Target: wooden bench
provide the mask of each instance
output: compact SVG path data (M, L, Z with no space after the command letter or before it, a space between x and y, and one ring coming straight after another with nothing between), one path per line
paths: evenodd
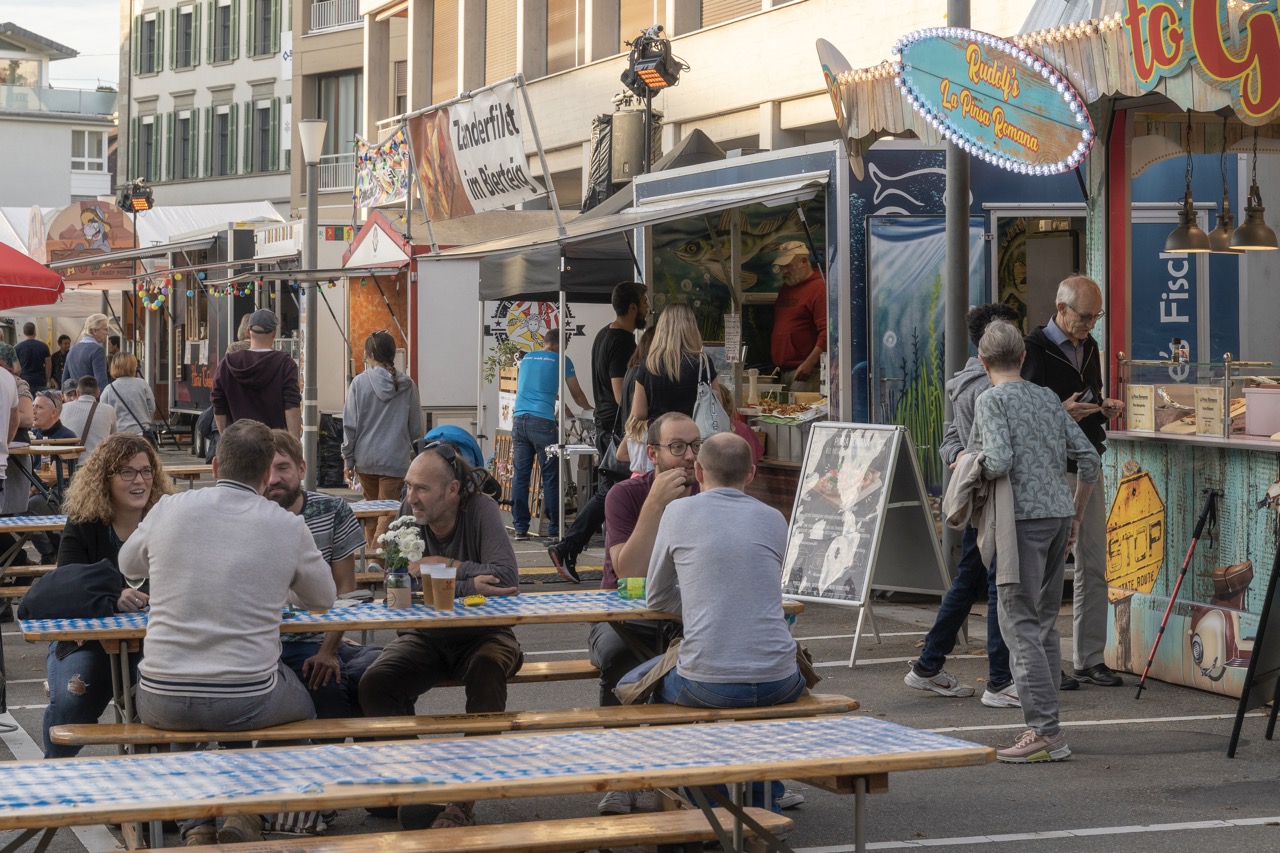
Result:
M790 703L765 707L728 709L699 708L665 704L650 704L540 711L306 720L263 729L233 732L166 731L139 724L68 724L55 726L49 731L52 742L71 745L155 745L232 740L291 740L353 738L404 739L427 735L486 734L563 729L614 728L734 720L738 721L794 718L843 713L857 709L860 703L848 697L834 694L807 694Z
M6 578L11 577L42 577L50 573L56 568L56 564L39 564L35 565L14 565L5 570L4 575Z
M0 584L0 599L10 599L15 600L20 598L30 591L32 585L14 585Z
M343 836L278 839L240 844L207 846L207 850L228 853L362 853L375 850L379 853L449 853L506 853L515 849L527 853L545 853L643 845L660 845L659 849L701 851L705 842L715 840L715 833L701 811L681 810L664 812L551 820L442 829L374 833ZM746 808L746 813L772 834L788 832L795 825L791 819L759 808ZM724 809L715 809L715 814L725 832L732 832L733 819ZM744 834L752 835L749 827L744 827Z

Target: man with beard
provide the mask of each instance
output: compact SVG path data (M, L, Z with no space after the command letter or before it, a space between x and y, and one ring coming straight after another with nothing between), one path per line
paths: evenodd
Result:
M322 556L330 568L339 598L355 591L355 554L364 544L363 531L348 504L339 497L303 490L302 483L306 469L300 442L285 430L276 429L271 432L275 452L270 469L265 497L292 513L303 517ZM342 643L343 632L281 633L281 659L309 690L319 718L347 718L361 715L357 694L360 677L381 650L376 647L363 647Z
M772 264L781 272L783 286L775 302L774 324L771 339L771 358L776 367L782 369L782 381L791 391L814 392L819 390L820 378L819 371L820 359L827 346L827 289L822 274L811 266L809 252L804 242L790 241L781 244Z

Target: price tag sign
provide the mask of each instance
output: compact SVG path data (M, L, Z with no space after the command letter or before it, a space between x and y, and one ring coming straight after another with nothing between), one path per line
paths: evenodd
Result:
M1154 385L1130 385L1127 390L1126 412L1128 429L1132 431L1140 431L1155 432Z
M1222 436L1223 432L1224 402L1224 388L1216 386L1197 385L1194 389L1194 397L1196 416L1196 435Z
M741 317L737 314L724 314L724 336L726 363L733 364L740 362L741 346Z

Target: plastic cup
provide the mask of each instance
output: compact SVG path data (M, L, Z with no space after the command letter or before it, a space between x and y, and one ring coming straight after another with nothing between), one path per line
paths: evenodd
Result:
M456 586L456 568L443 563L423 565L423 569L429 572L431 593L436 609L441 610L452 610L454 606Z

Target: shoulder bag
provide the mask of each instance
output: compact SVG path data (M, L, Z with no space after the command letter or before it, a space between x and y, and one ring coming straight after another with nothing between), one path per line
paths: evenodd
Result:
M149 421L145 422L139 419L127 402L123 394L117 391L117 398L125 408L141 429L143 438L147 441L157 450L159 450L158 438ZM86 424L86 436L89 428Z
M706 439L716 434L733 430L729 416L718 399L718 395L708 379L710 373L706 355L702 354L699 361L699 374L696 399L693 410L693 419L698 425L702 439Z

